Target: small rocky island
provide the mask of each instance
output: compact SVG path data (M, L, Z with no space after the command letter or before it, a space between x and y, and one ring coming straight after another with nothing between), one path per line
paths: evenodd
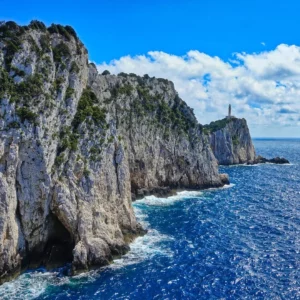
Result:
M220 165L249 164L260 164L264 163L283 164L290 163L287 159L279 157L268 159L261 156L257 156L252 141L249 129L246 120L237 118L231 115L231 105L229 105L228 116L224 119L213 122L203 127L204 132L209 136L209 139L212 150Z
M108 264L113 258L128 252L130 242L137 236L146 233L136 219L132 206L132 199L147 194L165 195L176 189L202 189L212 187L221 187L229 182L227 174L219 174L218 164L256 163L256 158L246 121L232 117L204 126L199 124L192 110L178 95L172 82L165 79L121 73L117 75L110 75L108 71L99 74L94 64L88 63L88 52L72 27L53 24L47 28L42 22L33 21L27 26L20 26L13 22L0 22L0 253L0 283L12 278L28 267L45 266L50 269L69 262L72 266L72 274Z

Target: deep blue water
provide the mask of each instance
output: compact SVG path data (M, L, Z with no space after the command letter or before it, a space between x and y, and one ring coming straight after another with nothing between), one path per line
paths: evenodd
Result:
M283 156L291 161L291 165L270 165L221 167L221 171L230 175L232 185L226 188L199 192L183 192L176 196L166 199L148 197L134 204L137 214L142 222L149 228L149 232L145 237L139 238L133 243L131 252L111 266L100 271L95 271L72 278L63 276L58 272L35 271L21 275L17 280L5 284L0 287L0 299L91 299L300 299L300 140L254 140L257 153L267 157Z

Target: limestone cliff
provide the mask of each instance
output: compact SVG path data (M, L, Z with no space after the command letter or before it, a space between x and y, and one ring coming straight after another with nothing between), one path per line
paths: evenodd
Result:
M206 136L202 134L202 127L198 123L191 108L179 97L172 82L164 79L150 78L149 76L139 77L134 74L104 75L99 75L92 64L90 70L89 85L101 102L105 103L111 123L117 130L119 139L123 141L128 153L132 192L137 193L142 189L151 189L159 187L184 188L202 188L212 186L217 186L221 184L216 161L211 150Z
M0 23L0 238L0 283L18 273L23 268L42 264L51 267L70 261L74 272L106 264L115 256L128 251L128 242L143 231L135 218L131 203L131 195L162 188L199 188L223 185L227 178L218 174L217 162L210 148L207 136L202 133L202 128L197 122L192 111L178 96L172 83L166 80L122 74L118 76L98 74L94 66L88 63L87 51L70 26L53 25L47 29L42 22L34 21L28 26L19 26L13 22Z
M210 143L211 147L216 158L221 165L225 165L240 164L246 163L251 164L255 163L256 156L255 151L247 123L245 119L240 119L233 117L229 118L225 118L225 119L210 123L209 125L204 126L204 131L209 135Z
M208 135L210 141L210 145L213 152L220 165L249 164L262 164L266 163L279 164L289 164L288 160L282 157L277 157L269 159L260 156L256 156L256 152L252 142L250 133L246 119L239 119L235 117L231 117L212 122L208 125L203 126L203 132Z

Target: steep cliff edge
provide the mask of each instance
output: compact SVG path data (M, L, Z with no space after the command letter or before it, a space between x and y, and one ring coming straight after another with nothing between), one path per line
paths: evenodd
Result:
M209 124L204 126L204 129L209 136L210 144L213 152L220 165L227 165L248 163L251 164L255 163L256 156L255 151L247 123L245 119L240 119L233 117L229 118L226 118Z
M101 102L105 103L111 123L116 127L119 139L123 141L128 153L132 193L141 194L145 191L156 191L159 187L196 189L223 185L218 172L217 163L211 150L207 138L202 132L202 127L197 121L192 110L178 95L172 82L165 79L151 78L147 75L140 77L134 74L100 75L92 65L90 65L89 85Z
M137 235L143 232L134 215L131 203L131 195L167 188L200 188L223 185L229 178L219 175L217 162L210 148L208 139L197 122L192 111L178 96L172 83L166 80L122 74L118 76L98 74L94 66L88 63L87 51L70 26L53 25L47 29L42 22L34 21L28 26L18 26L14 21L0 24L0 226L0 283L10 278L28 266L37 266L41 264L51 267L71 262L73 272L107 264L114 256L125 253L128 249L128 243Z
M256 156L256 152L252 142L251 135L246 120L233 117L231 117L209 123L211 124L203 126L203 130L209 137L210 145L214 154L220 165L249 164L267 163L280 164L285 164L290 162L286 159L281 157L278 157L267 159L261 156Z

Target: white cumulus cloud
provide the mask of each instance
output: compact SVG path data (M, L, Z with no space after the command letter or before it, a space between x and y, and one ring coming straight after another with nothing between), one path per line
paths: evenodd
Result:
M258 53L236 53L231 60L225 61L215 56L211 56L193 49L181 57L160 51L151 51L144 55L134 56L125 56L108 63L104 62L97 65L99 71L109 70L113 75L122 72L166 78L173 81L180 96L192 107L200 123L204 124L222 118L226 115L228 104L232 104L233 114L247 119L253 136L279 136L300 137L300 46L280 44L275 50Z

